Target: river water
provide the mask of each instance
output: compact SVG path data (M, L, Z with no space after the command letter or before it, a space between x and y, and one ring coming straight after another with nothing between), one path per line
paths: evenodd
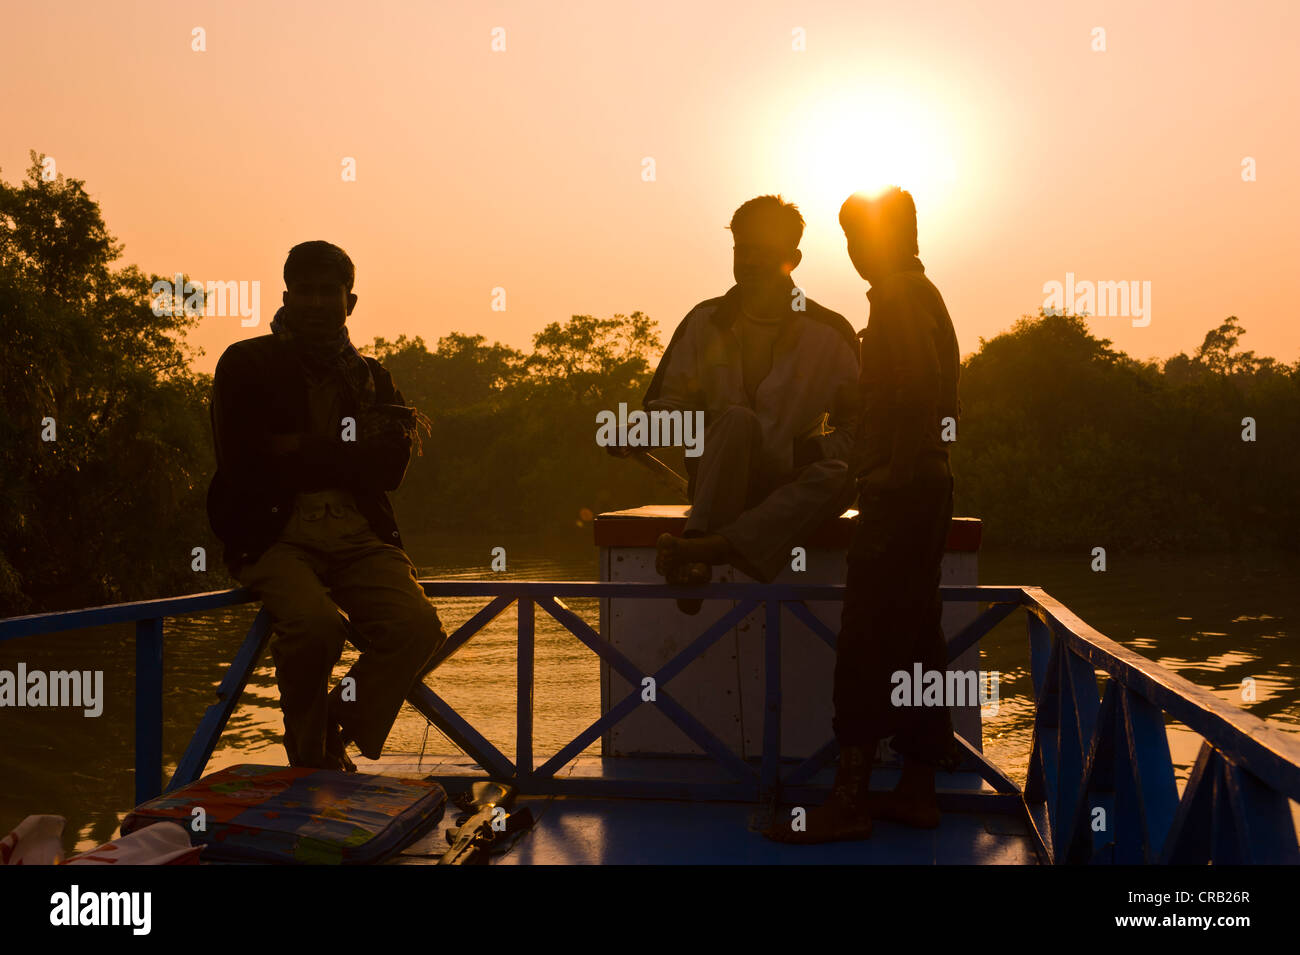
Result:
M1110 555L1107 572L1094 573L1088 553L1040 555L988 552L980 554L980 583L1041 586L1102 633L1187 678L1222 699L1300 735L1300 561L1287 555ZM14 671L21 660L29 670L104 670L105 712L95 719L67 709L0 709L0 836L30 812L67 816L65 847L85 849L111 838L133 801L133 627L119 626L0 643L0 669ZM255 614L252 605L167 621L165 634L164 778L170 775ZM409 537L407 544L422 577L476 579L598 580L597 555L587 528L562 541L525 537ZM515 617L512 607L430 677L430 685L508 756L514 753ZM536 616L535 754L548 757L599 716L598 658L541 611ZM1032 739L1032 705L1024 613L1016 613L982 641L981 669L999 672L999 712L984 721L984 752L1016 780L1023 781ZM284 763L277 691L268 653L252 678L208 768L212 770L238 762ZM404 706L385 751L450 755L455 748L410 707ZM1170 741L1181 786L1199 747L1199 737L1171 724ZM485 598L439 599L438 609L448 633L486 604ZM507 547L507 572L494 575L489 568L493 546ZM565 601L596 628L596 600ZM1242 699L1245 678L1254 679L1255 701ZM340 677L355 657L349 649L335 674Z

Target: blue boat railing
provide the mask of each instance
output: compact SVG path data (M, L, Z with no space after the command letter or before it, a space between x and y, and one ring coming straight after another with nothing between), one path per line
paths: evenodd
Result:
M423 580L428 597L489 597L486 605L453 632L430 664L432 671L514 604L517 608L516 755L510 760L421 679L408 694L409 703L493 778L511 779L525 793L756 801L770 812L778 797L795 801L825 791L810 782L836 753L831 739L809 758L788 765L781 758L781 628L786 612L834 649L837 635L809 610L806 602L842 600L843 586L718 583L688 589L653 583ZM944 586L943 601L988 603L987 608L947 642L951 662L1019 608L1027 610L1030 667L1035 701L1033 740L1024 790L958 735L969 769L979 774L990 790L945 794L945 808L1014 813L1024 820L1048 863L1300 863L1290 800L1300 800L1300 740L1106 638L1038 587ZM121 623L136 624L135 772L137 804L161 792L164 619L256 601L251 591L239 589L0 620L0 640ZM757 768L736 754L672 696L668 687L674 677L751 613L765 614L763 752ZM548 614L627 681L632 691L539 767L532 748L536 608ZM724 783L561 776L559 771L638 706L654 705L728 774ZM668 599L685 596L736 602L677 655L652 673L644 673L564 604L565 598ZM170 790L200 778L271 636L271 620L259 611L166 788ZM1165 720L1174 719L1204 740L1182 794L1178 793ZM640 691L644 677L654 678L657 699L646 705Z

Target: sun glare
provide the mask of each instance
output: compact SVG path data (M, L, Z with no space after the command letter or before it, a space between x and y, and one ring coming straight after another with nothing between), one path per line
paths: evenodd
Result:
M780 134L785 147L778 175L796 201L818 215L836 214L842 201L854 192L874 192L896 184L912 193L919 205L938 207L953 188L957 175L952 133L944 134L939 113L916 98L912 100L889 89L869 89L802 102L783 122Z

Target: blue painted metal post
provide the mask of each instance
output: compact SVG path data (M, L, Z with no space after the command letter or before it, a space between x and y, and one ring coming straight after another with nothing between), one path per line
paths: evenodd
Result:
M656 687L656 702L661 712L681 729L685 735L739 779L753 780L756 785L761 784L760 774L732 751L668 693L664 685L760 604L758 600L745 600L735 605L652 676ZM555 598L540 596L535 601L571 633L603 659L607 660L615 671L632 685L632 690L626 700L639 700L645 674ZM544 764L543 774L550 775L562 765L553 759ZM608 713L592 727L614 724L606 721ZM566 761L577 752L569 753L567 746L563 751Z
M216 692L217 701L208 707L170 782L165 789L168 793L200 778L236 707L249 679L270 639L272 627L270 613L263 607L255 618L244 640Z
M135 732L135 794L136 806L160 795L162 782L163 668L163 618L148 618L136 623Z
M781 617L782 603L777 600L767 600L765 610L765 701L761 779L762 801L774 803L777 797L781 751L781 724L782 702L781 673Z
M1031 673L1036 702L1041 699L1048 669L1048 665L1052 652L1053 638L1050 626L1031 611L1027 617L1027 627L1029 636Z
M506 780L516 775L515 767L501 752L480 734L449 705L421 680L416 680L406 698L415 709L485 770L489 777Z
M412 689L411 702L496 778L516 778L531 792L735 801L776 790L797 801L813 791L806 785L832 744L782 778L780 767L780 610L784 606L831 644L830 628L814 626L798 601L841 599L843 587L716 584L688 591L656 584L523 581L422 581L430 595L481 595L494 600L456 633L456 644L519 598L518 766L514 765L421 681ZM1017 602L1029 610L1028 631L1036 708L1034 743L1022 802L1014 798L1015 784L988 765L982 772L999 794L968 794L973 811L1027 809L1031 834L1046 861L1300 862L1289 800L1300 799L1300 747L1290 735L1222 700L1098 633L1040 588L944 587L944 599L998 603L953 641L961 648L972 645ZM657 672L660 707L667 716L737 779L733 782L563 777L553 775L603 728L635 708L641 671L559 602L560 597L642 598L697 596L741 602ZM0 620L0 641L119 623L136 623L136 801L148 801L161 791L164 621L167 617L247 603L256 598L244 589ZM763 758L758 769L729 749L661 687L759 603L766 604ZM541 774L532 766L536 607L538 603L634 686L633 692L543 767ZM252 661L260 634L251 633L178 767L177 778L199 773ZM1206 740L1181 799L1175 785L1165 722L1174 719ZM1107 833L1091 833L1091 812L1098 806L1107 809ZM1098 707L1095 697L1095 670L1108 674L1107 696ZM968 757L985 763L968 745Z
M764 605L764 671L765 687L761 760L757 806L750 819L750 830L758 832L771 830L775 824L780 782L782 696L781 691L781 613L783 604L780 600L768 597Z
M532 744L533 740L534 643L534 601L522 596L518 601L517 709L516 780L521 787L529 783L534 769Z
M1116 864L1157 862L1177 812L1179 799L1166 726L1165 714L1160 707L1134 693L1126 692L1121 697L1120 726L1124 727L1130 765L1122 775L1131 782L1131 790L1127 784L1120 792L1131 795L1135 803L1134 826L1130 832L1116 827ZM1116 815L1122 820L1123 803L1116 799Z

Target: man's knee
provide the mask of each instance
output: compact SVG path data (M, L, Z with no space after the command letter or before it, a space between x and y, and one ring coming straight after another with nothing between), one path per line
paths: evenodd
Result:
M825 507L835 510L835 516L853 504L857 492L855 479L848 464L842 460L828 458L807 465L799 472L797 480L801 486L818 499L825 502Z
M856 495L856 481L852 470L848 463L840 459L828 459L818 463L824 465L825 479L833 489L838 499L846 498L851 501Z
M337 608L330 604L288 608L273 616L276 638L272 646L276 660L294 663L313 663L323 666L332 666L340 658L346 637L346 626Z
M392 619L391 634L387 635L389 644L395 642L408 649L412 656L426 659L442 647L448 637L436 609L425 597L419 596L403 602L396 610Z
M427 610L421 612L415 626L412 630L420 653L427 657L431 656L441 649L448 637L434 606L426 601L425 606Z

